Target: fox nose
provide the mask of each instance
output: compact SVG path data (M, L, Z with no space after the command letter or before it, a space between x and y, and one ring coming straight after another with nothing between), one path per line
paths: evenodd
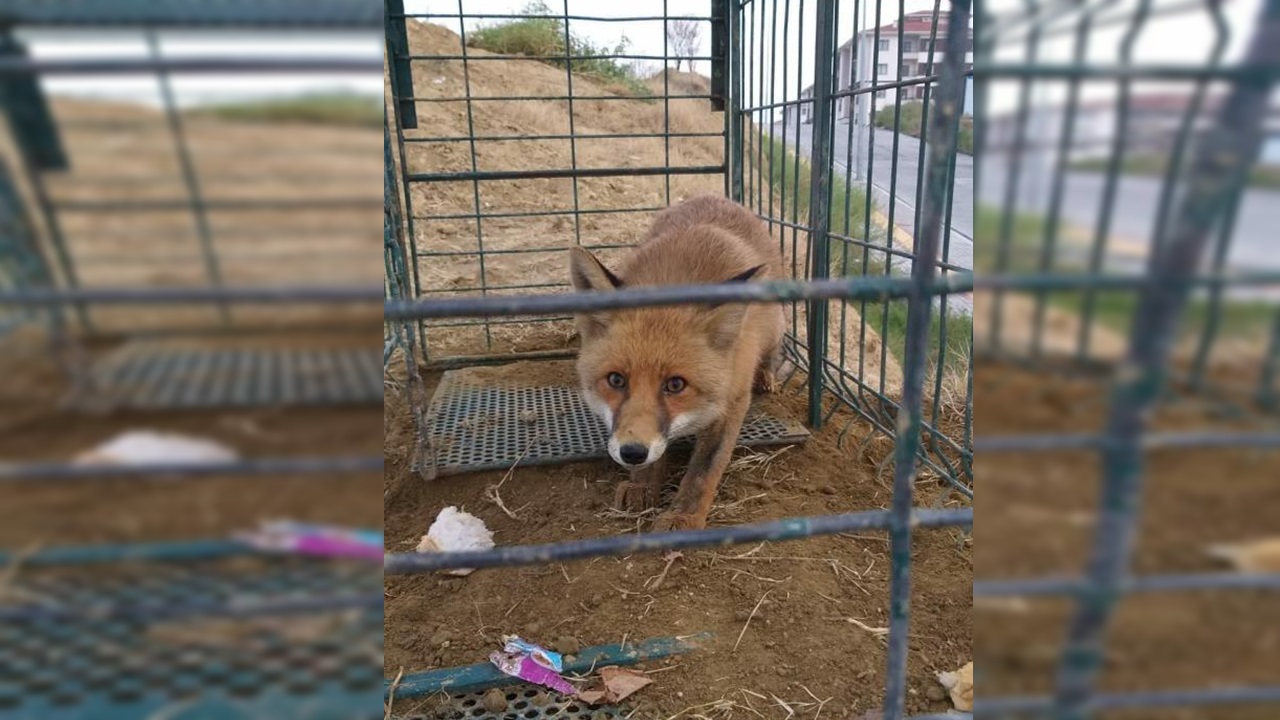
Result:
M647 460L649 452L645 445L637 443L630 443L621 446L618 451L621 459L624 463L631 465L638 465L643 463Z

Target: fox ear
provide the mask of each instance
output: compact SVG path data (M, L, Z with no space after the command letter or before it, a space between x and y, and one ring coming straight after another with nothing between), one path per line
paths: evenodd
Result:
M594 291L613 290L621 287L622 281L591 253L580 247L570 248L570 272L572 285L576 291Z
M727 349L734 343L740 333L743 320L749 306L741 303L723 303L709 308L703 321L704 330L710 339L712 346L719 350ZM758 265L725 281L725 284L745 282L757 279L765 274L767 269L765 265Z
M614 290L622 286L622 281L590 252L577 246L570 249L570 270L571 284L576 291L603 291ZM575 322L581 339L588 340L601 336L607 327L606 313L580 313L575 316Z

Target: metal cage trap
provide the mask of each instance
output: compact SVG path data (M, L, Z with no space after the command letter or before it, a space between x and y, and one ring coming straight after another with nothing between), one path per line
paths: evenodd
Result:
M900 48L894 78L863 75L840 60L864 39L859 59L881 58L880 42L904 31L892 8L881 3L711 0L700 14L678 17L667 4L617 15L564 3L537 4L515 13L486 13L464 1L419 5L386 0L387 106L384 250L388 276L384 359L402 364L425 475L446 473L454 463L488 468L598 456L604 438L573 392L571 375L558 383L471 381L458 368L572 358L567 321L573 313L622 307L741 301L787 303L788 389L807 395L807 428L820 429L841 412L841 440L854 426L895 440L893 509L653 535L631 535L479 552L388 555L387 575L546 563L580 558L795 538L860 529L889 531L894 565L884 718L904 718L911 532L971 525L973 509L916 508L911 494L916 470L929 468L966 504L972 495L970 329L971 247L962 192L973 172L970 156L957 152L972 61L970 3L963 0L918 13L951 33L928 31L907 64ZM610 293L566 293L568 248L581 246L608 258L630 246L652 213L701 192L722 193L760 216L786 260L787 280L761 285L621 289ZM598 46L579 37L576 28L615 21L642 23L664 32L675 21L697 24L710 43L680 56L698 75L671 71L677 52L665 39L662 53ZM879 110L911 103L924 109L913 143L883 143L871 123ZM744 439L770 442L800 440L807 429L776 417L752 426ZM539 50L503 45L491 35L505 23L543 33ZM519 87L504 87L503 67L535 68ZM426 394L422 374L444 372L434 403ZM647 77L627 65L657 62L663 66ZM406 698L405 689L387 678L388 699Z

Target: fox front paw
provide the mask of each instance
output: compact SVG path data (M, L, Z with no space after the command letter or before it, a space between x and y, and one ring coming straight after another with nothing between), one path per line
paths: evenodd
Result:
M649 483L625 481L616 486L614 504L615 508L630 512L641 512L657 505L659 498L658 488Z
M754 392L765 394L771 394L777 391L780 386L777 376L771 371L762 370L757 373L753 387Z
M706 527L706 516L689 513L680 513L672 511L668 511L659 515L654 521L652 529L655 532L702 529Z

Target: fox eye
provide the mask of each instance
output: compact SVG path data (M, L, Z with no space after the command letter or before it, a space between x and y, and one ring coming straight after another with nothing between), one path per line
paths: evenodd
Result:
M627 379L621 374L616 372L612 372L607 375L606 380L610 387L620 390L625 388L627 384Z
M664 383L663 388L664 392L668 394L678 394L684 390L687 383L683 378L676 376L667 379Z

